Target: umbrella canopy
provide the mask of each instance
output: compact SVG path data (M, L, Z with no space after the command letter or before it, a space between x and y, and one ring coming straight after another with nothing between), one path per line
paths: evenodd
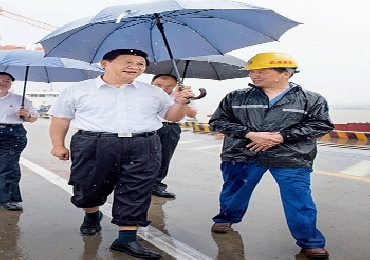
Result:
M93 64L91 64L78 60L54 57L48 57L44 58L44 51L22 50L0 50L0 71L8 72L14 76L16 80L23 81L25 80L27 67L29 66L27 80L29 81L49 83L52 82L76 82L96 77L105 71L100 66Z
M18 80L23 80L24 82L22 107L26 89L27 81L42 82L46 83L55 82L76 82L96 77L104 72L104 71L99 65L91 64L78 60L54 57L48 57L44 58L44 51L22 50L0 50L0 71L7 72L13 75Z
M70 23L49 34L39 42L44 48L46 56L55 56L78 59L92 63L99 62L106 53L114 49L122 48L129 49L138 49L148 53L150 61L157 62L167 60L172 61L179 84L182 84L174 59L200 56L225 54L235 49L278 40L283 33L299 24L299 23L280 15L269 9L226 0L211 0L205 1L183 0L159 0L148 3L114 6L106 8L95 16L81 19ZM200 89L201 95L194 98L200 98L206 95L205 89Z
M93 63L99 62L104 54L114 49L122 48L139 49L147 53L150 61L156 62L178 58L225 54L233 50L249 46L278 40L283 33L299 24L299 23L278 14L272 10L243 3L224 0L193 1L189 0L161 0L147 3L115 6L109 7L103 10L95 16L83 18L69 23L46 36L39 42L44 48L46 56L53 56L77 59Z
M245 70L239 70L246 66L247 62L243 60L230 55L208 55L210 56L188 57L190 58L175 59L175 63L182 79L189 78L209 79L218 80L224 80L228 79L248 77L249 72ZM173 61L167 60L169 61L164 61L152 63L146 68L145 73L157 75L158 74L171 74L176 76L172 62Z

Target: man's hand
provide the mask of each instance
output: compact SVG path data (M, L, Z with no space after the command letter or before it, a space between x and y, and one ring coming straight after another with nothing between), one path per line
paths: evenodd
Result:
M246 135L246 138L251 139L249 140L253 141L246 146L249 150L257 152L261 151L265 151L274 146L279 144L283 142L283 138L279 133L269 132L251 132Z
M54 156L60 159L61 160L69 160L69 150L65 147L54 147L52 148L50 153Z
M24 108L22 108L18 110L17 114L21 117L25 118L29 118L30 116L29 110Z
M181 86L176 86L176 87L173 92L173 94L176 100L180 102L184 103L188 102L188 98L192 97L196 96L195 95L192 91L190 86L185 86L179 87Z

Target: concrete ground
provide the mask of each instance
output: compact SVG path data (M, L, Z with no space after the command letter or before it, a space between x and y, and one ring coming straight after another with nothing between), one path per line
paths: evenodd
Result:
M212 218L218 211L218 194L223 181L218 170L219 162L218 157L222 141L212 135L195 133L184 130L173 160L170 173L166 181L169 186L169 191L176 193L176 199L166 199L153 196L148 218L152 221L151 227L139 230L139 239L146 246L163 254L162 259L204 259L237 260L307 259L300 252L286 226L277 186L269 174L265 175L254 193L248 210L242 222L233 226L233 231L223 235L211 233ZM50 155L50 144L47 127L49 119L42 119L34 124L27 124L29 143L22 155L22 175L21 186L24 210L20 212L12 212L0 207L0 260L22 259L27 260L86 260L137 259L122 253L110 251L109 247L117 236L117 227L110 222L111 199L102 209L105 215L102 221L102 231L100 235L92 237L83 237L78 233L83 217L83 211L76 208L69 202L71 190L67 183L70 162L62 162ZM327 247L331 260L357 260L370 259L370 250L368 244L370 237L370 188L369 150L326 146L319 146L319 155L315 164L315 171L312 175L312 191L319 210L318 226L327 238Z

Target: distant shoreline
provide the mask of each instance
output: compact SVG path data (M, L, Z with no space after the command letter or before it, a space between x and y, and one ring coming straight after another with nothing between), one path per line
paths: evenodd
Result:
M344 106L346 107L336 106L331 106L330 109L341 109L356 110L370 110L370 106L358 107L350 107Z
M370 109L362 108L346 108L342 107L340 108L334 107L330 107L329 109L329 113L332 120L334 124L357 123L366 123L370 122ZM197 108L199 109L198 114L196 118L198 122L204 123L208 123L208 122L210 118L206 116L213 113L212 109L208 106L204 106L198 105Z

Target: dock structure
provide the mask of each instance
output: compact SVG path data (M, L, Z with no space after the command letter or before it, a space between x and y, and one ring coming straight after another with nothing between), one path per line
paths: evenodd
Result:
M319 139L320 140L324 140L332 138L335 138L351 140L370 141L370 130L369 132L357 131L346 131L338 130L336 129L327 134ZM208 123L190 122L184 122L186 123L181 123L180 126L186 128L192 128L194 133L195 132L205 133L216 134L220 134L217 132L212 131Z

